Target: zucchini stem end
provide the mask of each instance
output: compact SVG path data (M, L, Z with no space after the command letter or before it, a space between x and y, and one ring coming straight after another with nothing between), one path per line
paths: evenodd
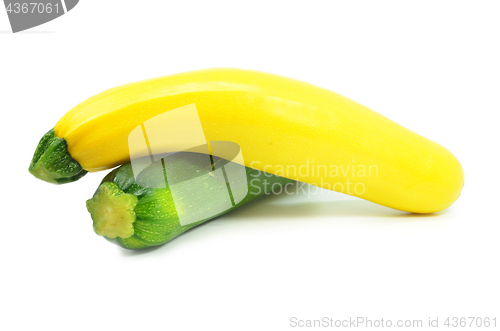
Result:
M69 183L77 180L84 176L87 173L77 161L73 159L68 150L68 146L66 140L63 138L58 138L55 133L53 128L42 137L36 149L29 167L29 172L37 178L50 183L57 184Z
M133 224L136 219L136 215L134 209L138 202L138 198L132 194L124 193L114 182L105 182L100 185L98 190L92 199L86 200L87 209L90 213L93 221L93 226L94 230L98 235L113 239L119 237L123 239L130 238L134 233L134 229Z

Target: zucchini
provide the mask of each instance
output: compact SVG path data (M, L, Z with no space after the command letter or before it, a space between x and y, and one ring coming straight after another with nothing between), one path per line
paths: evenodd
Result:
M283 190L285 186L294 182L293 180L273 175L213 156L191 152L178 152L153 162L143 170L136 174L132 163L128 162L113 170L104 178L92 198L87 201L87 208L92 217L94 231L108 240L124 248L137 250L164 244L190 229L247 203L260 196Z

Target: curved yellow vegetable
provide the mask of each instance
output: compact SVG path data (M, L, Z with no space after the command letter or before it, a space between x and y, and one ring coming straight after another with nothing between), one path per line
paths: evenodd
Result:
M137 126L151 118L172 109L195 104L207 141L230 141L240 145L246 166L314 185L354 195L373 202L400 210L418 213L429 213L445 209L457 199L463 187L463 170L458 160L446 148L407 129L362 105L331 91L300 81L260 72L235 69L210 69L172 75L116 87L92 97L78 105L61 118L54 129L55 138L66 142L69 154L84 170L92 172L110 168L129 161L128 135ZM43 179L51 176L40 168L34 174ZM35 158L31 168L37 167Z

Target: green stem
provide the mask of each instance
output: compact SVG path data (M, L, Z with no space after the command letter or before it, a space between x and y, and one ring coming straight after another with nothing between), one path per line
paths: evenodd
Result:
M42 137L35 151L33 158L29 167L29 172L37 178L53 184L61 184L75 181L82 177L87 173L76 160L73 159L69 153L67 143L65 139L56 137L53 128Z
M92 199L87 200L87 208L91 215L93 222L93 226L94 230L98 235L113 238L119 237L125 239L131 237L134 233L134 229L133 224L136 219L136 215L134 209L138 202L138 198L132 194L125 193L115 184L111 182L105 182L100 185L98 190Z

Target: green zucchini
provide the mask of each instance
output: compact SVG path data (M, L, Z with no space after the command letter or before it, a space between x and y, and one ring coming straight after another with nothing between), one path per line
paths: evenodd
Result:
M91 215L95 232L113 243L128 249L142 249L163 244L194 227L251 201L260 196L283 191L286 185L296 182L289 179L273 175L213 156L191 152L179 152L155 161L144 160L150 164L140 171L135 168L133 163L126 163L110 172L103 180L92 198L87 201L87 208Z

